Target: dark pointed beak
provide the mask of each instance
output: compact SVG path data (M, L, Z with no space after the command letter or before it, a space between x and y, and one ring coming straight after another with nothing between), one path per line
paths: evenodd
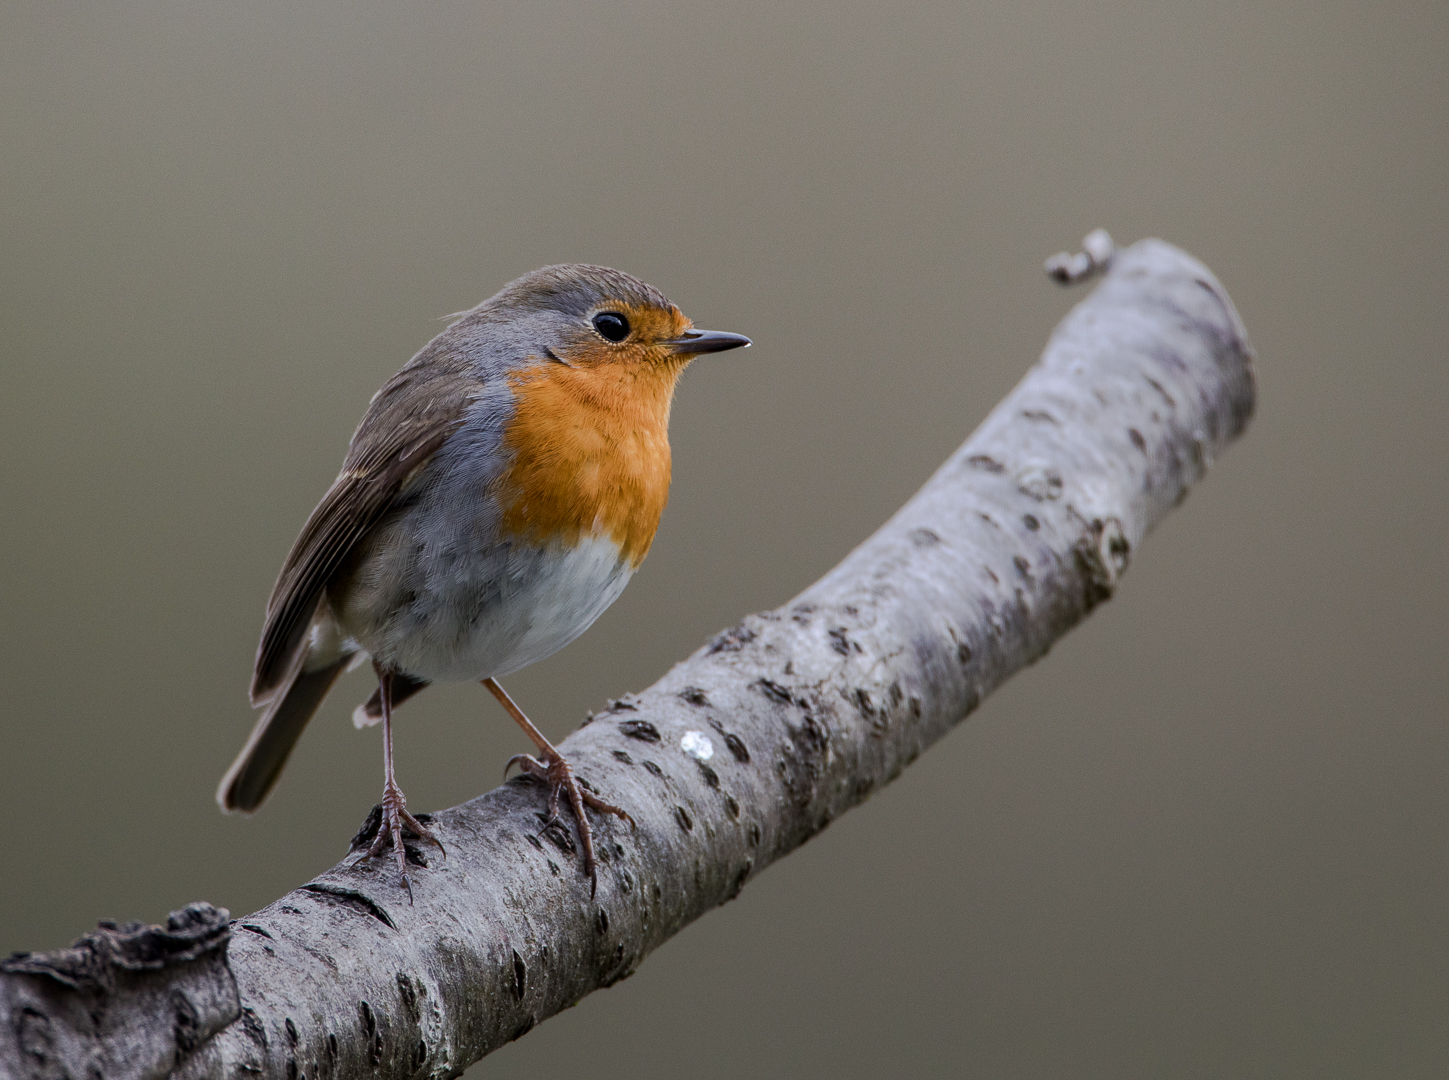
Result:
M719 352L752 345L751 339L741 335L725 332L691 329L686 331L678 338L662 342L676 354L691 355Z

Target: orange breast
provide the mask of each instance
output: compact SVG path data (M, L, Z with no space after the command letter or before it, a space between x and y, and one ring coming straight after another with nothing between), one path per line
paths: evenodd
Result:
M513 453L510 468L500 479L497 494L503 510L502 528L507 534L541 544L555 539L569 545L591 535L610 536L631 565L637 567L649 550L668 497L671 463L667 429L671 399L682 365L668 364L612 364L572 367L543 362L511 376L517 404L515 416L504 433L504 445Z

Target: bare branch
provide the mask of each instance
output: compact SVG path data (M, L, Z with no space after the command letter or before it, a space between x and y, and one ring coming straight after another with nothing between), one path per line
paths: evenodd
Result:
M908 504L824 578L782 608L748 617L674 668L652 687L586 722L562 747L589 785L636 816L637 830L606 817L596 823L601 862L597 897L591 898L571 833L540 829L541 790L520 779L430 819L449 855L414 850L416 904L411 907L390 863L342 864L236 925L226 954L236 998L215 989L212 961L180 955L156 967L144 992L125 982L67 985L55 954L12 961L0 981L0 1073L36 1078L103 1075L253 1078L449 1076L587 994L631 974L652 950L883 785L1113 592L1139 543L1246 425L1255 403L1251 353L1231 301L1207 269L1181 251L1153 239L1116 252L1105 234L1056 276L1073 281L1101 271L1102 283L1060 323L1040 362ZM188 917L224 938L199 907ZM133 1031L117 1042L119 1016ZM184 1033L180 1015L201 1018Z

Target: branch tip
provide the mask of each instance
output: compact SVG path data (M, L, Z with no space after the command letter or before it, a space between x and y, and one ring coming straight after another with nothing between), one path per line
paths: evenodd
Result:
M1116 249L1110 234L1105 229L1099 228L1086 235L1082 242L1082 251L1075 254L1061 252L1047 259L1045 263L1045 270L1051 279L1063 285L1077 284L1101 273L1109 266Z

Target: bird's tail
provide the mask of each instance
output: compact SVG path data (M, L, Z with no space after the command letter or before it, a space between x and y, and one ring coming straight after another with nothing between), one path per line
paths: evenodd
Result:
M308 649L298 649L293 670L267 702L263 713L242 750L223 778L217 792L217 801L224 812L252 813L260 807L276 782L297 740L337 678L354 657L348 653L330 664L310 671L304 669Z
M359 729L374 725L382 720L383 714L380 684L373 692L369 699L354 710L353 717L354 726ZM427 681L418 679L402 673L394 674L391 705L394 709L399 705L429 685Z

